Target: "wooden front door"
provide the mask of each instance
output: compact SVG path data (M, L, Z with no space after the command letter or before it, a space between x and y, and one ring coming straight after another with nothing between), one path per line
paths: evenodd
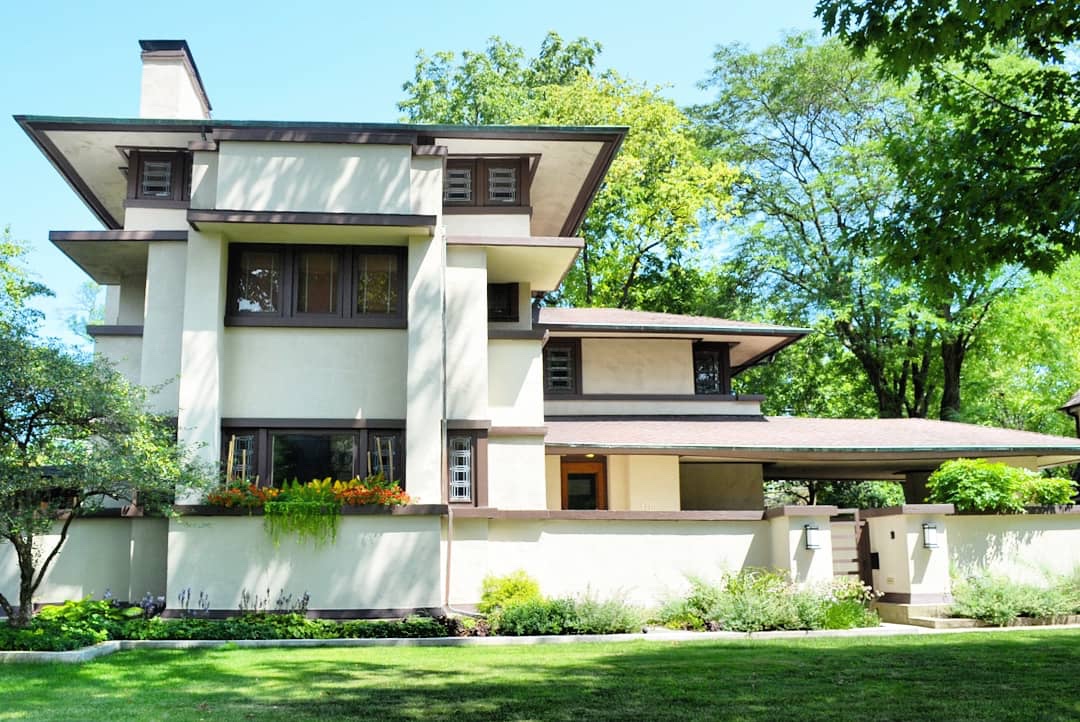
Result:
M573 510L594 510L607 508L605 466L603 460L592 460L588 461L563 461L561 465L562 493L562 508Z

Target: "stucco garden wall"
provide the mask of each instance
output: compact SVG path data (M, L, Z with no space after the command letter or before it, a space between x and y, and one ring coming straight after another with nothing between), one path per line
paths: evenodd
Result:
M963 574L977 568L986 568L1019 581L1041 582L1049 575L1069 574L1080 567L1080 513L1057 514L991 515L958 515L947 518L949 554L950 563L957 573Z

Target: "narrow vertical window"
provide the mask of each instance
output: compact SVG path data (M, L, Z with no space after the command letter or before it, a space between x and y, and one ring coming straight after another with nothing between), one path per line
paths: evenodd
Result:
M448 501L453 502L471 502L473 498L473 445L471 436L452 436L449 440L449 486Z
M695 390L695 394L702 395L717 395L730 393L729 350L725 344L702 344L694 345L693 356L693 363Z
M444 182L444 202L464 204L472 204L474 200L473 190L474 184L474 170L473 163L463 163L448 164Z
M398 314L398 257L387 254L362 254L357 256L356 265L356 314L393 315Z
M257 475L256 437L254 433L231 434L226 451L226 473L228 481L246 482L255 483Z
M139 195L143 198L172 198L173 194L172 182L173 170L173 160L144 160L141 165Z
M338 314L340 298L340 275L339 271L340 253L332 251L298 251L296 260L297 274L296 313L327 314Z
M401 482L404 474L403 454L404 450L403 436L400 432L384 431L370 431L367 436L368 440L368 446L365 471L368 476L380 474L387 480Z
M487 170L488 191L487 202L494 204L516 204L518 196L518 168L514 166L504 166L488 165Z
M545 392L553 394L573 394L578 393L578 361L579 345L568 343L549 342L544 351L544 362Z
M281 305L283 254L279 252L250 250L243 250L238 255L238 270L235 276L236 290L233 311L241 313L280 313Z

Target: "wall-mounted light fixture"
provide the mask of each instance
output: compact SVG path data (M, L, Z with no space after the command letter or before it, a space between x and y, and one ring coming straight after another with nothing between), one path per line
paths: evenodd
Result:
M822 546L822 537L823 533L816 524L804 524L805 544L806 550L819 550Z
M927 549L935 549L939 547L937 523L928 522L922 524L923 547Z

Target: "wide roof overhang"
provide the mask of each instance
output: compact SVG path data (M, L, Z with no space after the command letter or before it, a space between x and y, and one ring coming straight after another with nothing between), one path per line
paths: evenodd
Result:
M1044 468L1080 462L1080 440L1022 431L922 419L826 419L787 417L743 417L719 420L661 419L548 420L545 443L549 454L629 454L678 455L683 462L761 463L766 478L900 480L907 472L930 471L948 459L967 457L1007 459Z
M448 236L446 242L448 247L474 247L486 249L488 283L499 283L528 282L531 292L546 292L556 290L572 266L578 254L584 246L584 239L575 237L541 237Z
M128 119L36 116L14 116L16 120L108 230L124 226L127 185L125 173L129 149L170 149L209 148L220 142L292 142L409 145L419 155L434 146L445 148L449 155L501 156L532 156L538 158L531 181L532 234L539 236L572 236L581 225L585 213L628 129L624 127L509 126L261 121Z

